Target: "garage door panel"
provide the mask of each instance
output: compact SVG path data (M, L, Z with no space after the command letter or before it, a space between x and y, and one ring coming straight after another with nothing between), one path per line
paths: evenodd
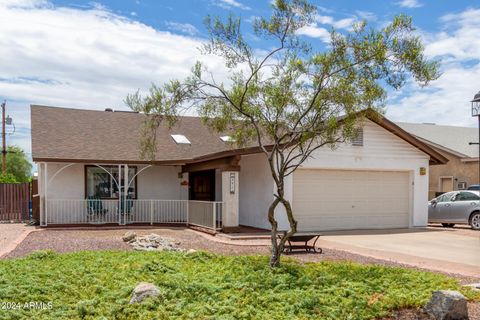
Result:
M295 172L293 179L293 204L294 214L298 222L298 229L303 231L353 229L385 228L408 227L409 221L409 172L367 171L328 170L300 169Z

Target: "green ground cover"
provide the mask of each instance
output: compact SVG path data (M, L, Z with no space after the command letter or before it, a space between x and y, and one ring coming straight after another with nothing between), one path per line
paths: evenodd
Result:
M201 252L194 253L105 251L58 254L43 251L34 253L23 259L0 260L0 303L11 302L21 306L17 309L0 308L0 319L169 319L173 318L196 319L367 319L388 315L394 309L420 307L428 300L433 290L442 289L460 290L471 299L480 300L480 295L461 287L456 280L442 275L408 269L340 262L326 262L301 264L293 260L286 260L280 268L273 269L268 266L268 258L264 256L224 256ZM132 289L141 281L152 282L160 288L161 295L138 304L129 305ZM24 304L31 302L51 303L51 308L26 308Z

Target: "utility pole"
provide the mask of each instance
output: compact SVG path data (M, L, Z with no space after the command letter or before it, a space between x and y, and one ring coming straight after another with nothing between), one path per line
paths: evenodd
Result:
M7 154L6 145L6 139L5 120L5 111L6 101L4 101L1 106L2 108L2 174L5 175L7 170L6 163L6 152Z

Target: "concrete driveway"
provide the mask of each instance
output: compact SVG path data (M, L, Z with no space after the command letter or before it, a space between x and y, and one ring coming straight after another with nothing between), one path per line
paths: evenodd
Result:
M327 248L345 250L355 253L382 259L390 260L414 266L451 273L455 273L470 276L480 277L480 231L461 229L425 228L427 229L399 229L372 231L325 232L320 245Z
M27 226L22 223L0 223L0 257L8 253L14 249L20 242L24 240L27 235L31 232L35 230L35 227L31 226Z

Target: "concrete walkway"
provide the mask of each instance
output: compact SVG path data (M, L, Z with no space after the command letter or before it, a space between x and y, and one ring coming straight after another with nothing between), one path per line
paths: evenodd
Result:
M36 228L32 226L27 226L22 223L0 223L0 257L7 254L12 251L15 247L27 237L29 233L36 230Z
M325 233L318 245L328 248L343 250L380 259L392 260L402 263L419 267L451 273L455 273L470 276L480 276L480 232L472 231L472 233L478 233L478 236L467 235L458 233L447 232L442 230L435 230L429 229L402 229L375 231L361 231Z

